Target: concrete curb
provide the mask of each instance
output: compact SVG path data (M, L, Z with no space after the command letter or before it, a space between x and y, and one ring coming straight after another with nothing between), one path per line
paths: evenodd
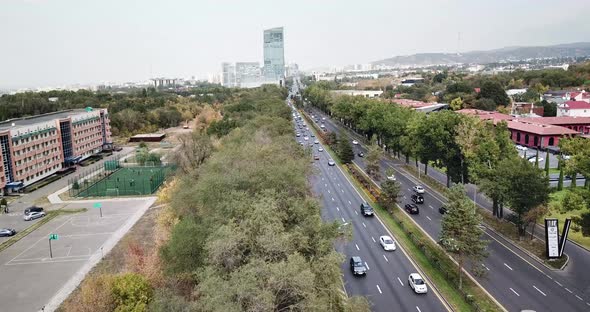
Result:
M147 201L145 205L140 209L131 217L128 220L123 227L119 228L102 246L86 263L83 267L64 284L43 308L40 312L55 311L61 304L80 284L91 270L101 261L104 256L110 252L123 237L144 214L154 203L155 199Z

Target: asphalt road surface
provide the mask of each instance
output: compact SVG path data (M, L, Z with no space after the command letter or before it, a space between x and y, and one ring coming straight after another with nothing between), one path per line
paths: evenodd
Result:
M394 238L385 228L377 217L363 217L359 212L360 204L364 201L358 192L352 186L338 166L329 166L328 161L330 157L327 151L318 152L319 144L313 144L314 153L321 158L313 163L316 171L311 180L314 193L319 196L323 206L322 215L325 220L336 221L342 223L351 223L353 230L353 240L346 242L340 242L336 244L336 249L346 257L342 267L346 291L349 296L366 296L371 303L373 311L448 311L440 297L429 284L428 294L419 295L414 293L407 283L408 275L415 272L419 272L399 245L396 251L384 251L378 242L380 235L388 235ZM349 260L351 256L360 256L369 269L365 277L354 277L350 271Z
M590 261L590 255L584 250L572 244L568 244L569 253L572 254L572 262L578 262L575 266L581 273L571 274L549 270L535 260L520 251L491 231L486 230L483 238L490 241L488 248L490 255L484 262L484 269L488 272L485 276L477 279L508 311L519 311L525 309L530 309L538 311L590 311L590 298L588 294L590 286L587 265L581 265ZM437 210L445 201L444 197L423 184L426 190L425 203L420 208L420 214L411 217L434 241L438 240L442 216ZM390 168L394 169L397 180L401 183L402 195L406 197L400 202L400 206L410 202L411 188L418 183L414 178L402 169L403 163L399 161L384 159L381 162L382 176L385 176L385 169ZM314 109L314 113L326 118L325 125L329 131L336 131L340 130L330 118ZM356 156L354 162L364 169L364 159ZM356 145L355 154L359 151L367 152L363 145ZM487 199L477 196L478 204L482 204ZM582 253L576 257L577 252Z

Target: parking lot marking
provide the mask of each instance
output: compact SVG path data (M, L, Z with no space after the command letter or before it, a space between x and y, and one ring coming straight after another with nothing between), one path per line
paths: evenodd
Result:
M513 288L509 288L512 292L518 296L520 296Z
M371 237L374 243L375 242L377 241L373 238L375 237Z
M534 288L544 296L548 296L546 294L539 289L534 285L533 284L533 288Z
M387 263L388 262L389 262L388 258L384 255L383 256Z
M428 216L425 217L431 221L433 220Z
M359 251L360 251L359 247L356 243L355 246L358 252Z
M380 285L376 285L378 290L381 295L382 293L382 292L379 286Z
M505 263L503 264L512 271L513 271L513 269Z
M398 276L397 278L401 286L403 287L404 285L400 278Z

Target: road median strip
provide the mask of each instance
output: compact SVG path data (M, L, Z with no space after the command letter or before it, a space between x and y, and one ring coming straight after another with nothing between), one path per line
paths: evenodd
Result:
M41 218L38 222L33 224L22 231L13 236L4 242L0 244L0 252L6 249L14 244L43 225L47 223L53 219L61 215L66 214L70 214L84 212L88 210L85 207L80 209L63 209L48 211L45 217Z

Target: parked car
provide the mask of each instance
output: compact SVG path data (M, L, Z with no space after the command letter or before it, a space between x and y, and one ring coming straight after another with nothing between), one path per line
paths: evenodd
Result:
M427 293L427 288L426 284L421 276L417 273L413 273L409 275L408 280L409 287L412 288L414 292L418 294L422 294Z
M361 203L360 206L361 214L364 216L372 216L374 215L374 211L372 207L367 203Z
M405 205L405 209L408 213L413 214L419 214L419 209L417 205L412 203Z
M385 251L392 251L396 250L396 246L395 243L391 237L387 236L380 236L380 244Z
M536 157L535 157L528 159L529 162L534 163L536 161ZM545 159L541 157L539 157L538 160L539 163L543 161Z
M45 210L41 207L36 206L32 206L25 209L24 212L25 215L28 214L32 212L41 212Z
M367 269L364 263L360 257L358 256L352 256L350 260L350 265L353 275L366 275L367 271Z
M5 237L12 236L16 234L16 230L8 228L0 228L0 237Z
M529 149L525 146L520 145L516 145L516 149L519 150L523 151L527 151Z
M419 204L423 204L424 202L424 197L422 195L418 194L413 194L411 197L411 199L414 203Z
M119 146L113 146L113 151L117 151L117 152L122 150L123 148Z
M391 176L387 176L387 180L392 181L396 181L396 179L394 175L392 174Z
M42 212L33 212L24 215L24 220L26 221L30 221L35 219L40 218L46 215L45 212L41 211Z
M413 187L413 191L419 194L424 194L425 192L424 188L422 186L418 185L417 185Z
M442 214L446 214L447 212L447 208L445 206L441 206L439 209L439 213Z

